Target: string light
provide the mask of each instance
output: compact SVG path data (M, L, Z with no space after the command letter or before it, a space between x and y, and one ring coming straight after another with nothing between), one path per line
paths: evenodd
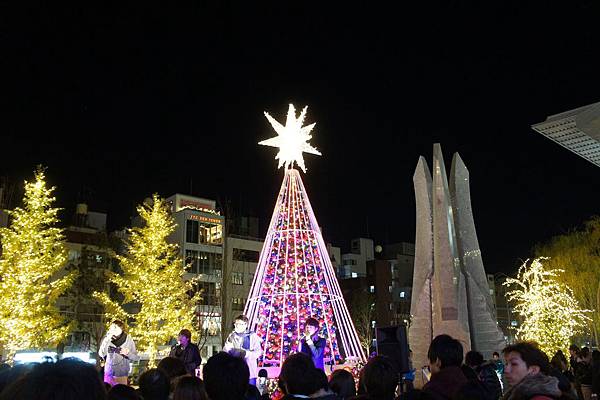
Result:
M503 285L515 288L507 293L507 300L515 304L514 311L521 317L522 321L516 332L517 339L535 341L540 345L540 349L551 357L560 349L566 354L572 337L586 326L586 322L591 319L586 314L590 311L582 309L574 298L572 290L557 279L564 271L560 269L546 270L541 261L548 257L540 257L533 260L528 267L526 260L520 268L516 279L508 278Z
M290 105L285 128L265 113L279 137L259 143L281 148L278 154L279 166L285 165L285 174L259 261L247 304L244 313L250 318L250 326L264 341L263 354L258 364L262 366L280 366L289 354L297 352L308 318L312 317L318 320L321 328L320 335L326 339L325 358L337 364L343 359L357 361L365 359L355 328L345 303L313 211L299 173L293 166L294 161L304 170L302 151L321 154L305 142L310 139L309 133L314 124L302 128L306 107L296 120L294 106Z
M59 209L51 206L56 201L52 194L55 187L47 188L44 171L40 167L35 173L35 182L25 182L23 203L23 207L8 211L11 218L10 227L0 229L0 239L2 246L2 254L0 259L0 343L8 352L10 361L17 350L54 347L67 336L72 327L60 314L56 306L57 299L71 286L76 276L76 272L66 273L63 268L67 260L67 251L64 241L63 231L55 226Z
M108 319L131 319L133 323L130 332L136 343L137 348L142 352L148 354L150 367L155 366L158 347L164 345L184 327L198 334L197 323L195 315L196 305L200 300L200 294L194 287L196 280L183 281L184 268L182 259L178 256L178 245L167 243L167 238L175 230L176 225L164 200L154 194L152 204L140 205L137 210L144 222L142 227L129 229L126 256L116 255L123 271L122 274L111 274L110 280L124 296L124 304L139 305L139 313L128 313L105 293L95 292L94 296L100 300L106 307Z

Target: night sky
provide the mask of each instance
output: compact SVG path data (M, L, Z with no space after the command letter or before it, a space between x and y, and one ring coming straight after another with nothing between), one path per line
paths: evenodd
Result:
M87 200L91 210L108 212L110 230L127 225L136 205L155 191L165 197L177 192L232 202L240 211L261 217L261 234L265 233L283 172L276 169L275 150L255 144L275 134L261 112L266 111L282 121L291 101L299 108L308 104L307 123L316 122L312 143L324 156L304 155L308 173L302 176L326 240L347 249L351 238L369 235L379 244L414 240L415 218L412 176L420 154L431 164L433 142L441 142L449 171L452 154L458 150L470 171L473 209L487 272L510 271L529 254L532 245L566 231L599 212L598 201L600 169L533 131L529 126L557 113L599 101L600 1L559 2L365 2L328 5L323 2L217 2L218 6L178 2L178 7L152 7L143 2L114 6L73 4L72 8L18 2L2 9L0 73L0 174L18 183L31 176L36 164L46 165L49 182L57 187L58 202L69 218L77 201Z

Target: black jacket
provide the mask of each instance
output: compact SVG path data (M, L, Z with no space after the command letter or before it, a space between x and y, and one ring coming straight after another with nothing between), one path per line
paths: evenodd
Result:
M479 379L486 391L489 395L491 399L499 399L502 395L502 388L497 374L495 365L490 363L485 363L474 369L477 373Z
M319 337L313 344L313 348L307 345L305 338L301 340L301 347L300 352L301 352L307 355L312 359L315 366L317 368L324 370L324 352L326 345L326 341L323 337Z
M192 343L188 343L188 344L184 349L181 345L176 345L172 346L169 356L177 358L183 361L185 365L186 371L193 376L195 376L195 369L201 364L202 360L198 346Z

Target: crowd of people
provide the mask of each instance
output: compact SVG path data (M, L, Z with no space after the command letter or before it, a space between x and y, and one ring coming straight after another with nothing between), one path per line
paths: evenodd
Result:
M161 360L156 368L149 369L140 375L135 387L129 385L129 362L140 359L122 321L113 321L98 351L105 361L104 370L99 372L96 367L75 359L66 359L38 364L0 365L0 400L40 399L123 400L282 400L305 399L338 400L547 400L555 399L592 400L600 393L600 352L571 346L569 359L559 350L551 360L533 342L519 342L508 346L487 362L479 352L470 351L465 354L462 343L448 335L439 335L431 342L428 352L428 381L421 389L415 389L411 383L415 373L401 374L393 360L381 355L372 356L356 376L347 369L336 369L327 377L323 364L324 339L319 337L319 325L317 320L306 321L306 332L298 351L285 359L275 384L269 386L265 368L258 370L256 361L260 354L261 340L255 333L248 331L248 320L243 315L236 318L233 331L226 341L223 351L210 357L202 369L202 379L198 375L201 359L198 347L191 343L191 332L186 329L181 330L176 344L172 346L169 356Z

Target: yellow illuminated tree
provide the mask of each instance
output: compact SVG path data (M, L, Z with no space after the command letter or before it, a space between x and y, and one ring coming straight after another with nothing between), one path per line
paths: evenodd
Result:
M165 344L184 327L197 332L195 317L196 304L200 299L199 291L194 290L194 280L183 281L184 265L178 254L178 245L167 243L167 238L175 230L176 225L169 212L168 204L155 194L151 203L139 206L137 209L143 221L143 226L130 229L125 256L116 255L122 270L122 274L110 273L110 280L124 297L123 304L128 304L140 310L136 313L127 313L122 306L118 304L105 293L96 292L94 295L106 306L108 320L123 319L131 321L132 326L130 332L139 351L148 354L150 368L155 365L158 347Z
M23 200L23 208L16 208L9 212L11 219L10 227L0 229L0 241L2 248L0 259L0 341L9 354L10 360L17 350L55 346L64 339L70 330L70 326L60 314L56 306L57 299L72 284L76 273L67 273L63 268L68 258L62 230L55 226L59 209L51 207L55 200L52 194L55 188L46 187L44 171L38 167L34 182L25 182L25 192Z
M521 266L516 279L508 278L504 284L512 288L507 294L507 300L515 304L514 311L520 316L521 324L517 329L516 334L517 339L537 342L542 350L551 358L558 349L567 353L571 338L585 327L589 319L587 310L582 309L573 297L572 290L566 285L560 282L559 278L563 270L559 269L545 269L542 263L548 257L538 257L527 266L528 260Z
M557 279L572 289L574 297L583 308L592 310L589 315L588 326L589 331L593 334L595 343L600 343L600 217L595 216L588 220L580 227L558 236L554 237L546 243L537 245L534 249L534 253L538 256L544 255L551 258L544 263L549 268L562 268L564 272Z

